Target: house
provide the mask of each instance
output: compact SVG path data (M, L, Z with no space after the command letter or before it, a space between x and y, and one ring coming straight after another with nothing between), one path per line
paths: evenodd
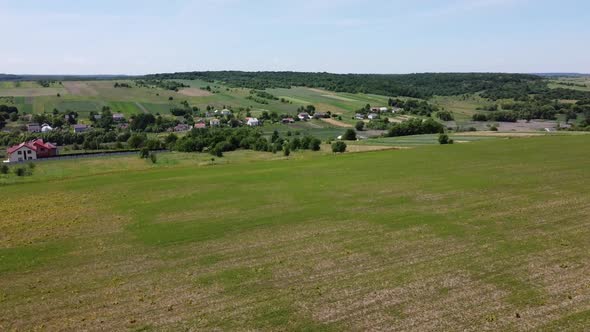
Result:
M57 148L54 144L44 142L42 139L38 139L28 142L24 142L18 145L13 146L7 149L8 162L21 162L29 160L35 160L39 158L46 158L58 155Z
M220 126L221 124L220 120L218 119L211 119L210 122L210 126L213 127Z
M48 124L45 123L41 125L41 132L44 133L52 131L54 129Z
M284 124L294 123L296 121L293 118L289 117L285 118L284 118L280 121Z
M403 111L403 110L402 108L394 107L393 106L392 113L395 113Z
M187 124L182 124L182 123L177 125L172 129L176 132L181 132L190 130L192 128Z
M365 118L364 114L358 113L355 114L355 119L360 120L366 119Z
M371 112L379 112L379 107L371 107Z
M316 119L327 118L329 118L329 114L324 112L316 112L313 117Z
M82 124L77 124L73 126L73 128L75 133L82 133L88 131L90 127L88 125Z
M368 115L368 119L372 120L380 118L379 117L379 115L375 113L371 113Z
M305 112L303 112L298 114L298 118L302 121L306 121L310 119L310 117L309 113Z
M124 114L120 113L114 113L112 116L113 120L117 122L121 122L125 120Z
M99 120L102 119L102 115L100 114L97 114L93 115L93 117L95 120Z
M259 120L256 118L247 118L247 123L246 123L247 125L252 127L255 126L259 126L260 124Z
M232 112L228 109L223 109L221 112L222 115L224 116L228 116L232 114Z
M380 107L379 110L381 112L387 112L389 109L386 107Z
M195 123L194 126L194 128L198 129L202 129L206 128L206 124L202 122L198 122L200 123Z
M36 133L41 132L41 126L37 123L31 123L27 124L27 131L31 133Z

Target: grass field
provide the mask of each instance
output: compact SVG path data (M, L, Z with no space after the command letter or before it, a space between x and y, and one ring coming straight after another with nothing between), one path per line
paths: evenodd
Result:
M0 233L0 330L336 330L407 330L430 331L453 330L583 330L590 325L590 191L590 156L587 152L589 136L545 136L522 139L494 139L466 144L426 146L417 149L336 155L300 154L288 159L241 151L211 163L209 155L164 154L156 167L134 157L39 163L33 176L20 183L0 186L2 194Z

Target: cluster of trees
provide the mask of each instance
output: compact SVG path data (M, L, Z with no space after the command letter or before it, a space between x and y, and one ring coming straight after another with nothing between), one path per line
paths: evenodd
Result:
M499 111L495 112L486 114L482 113L477 113L472 116L473 121L482 121L511 122L517 122L518 118L517 112L505 111Z
M278 98L270 93L269 93L265 91L252 89L251 91L250 89L250 94L260 98L272 100L279 100L279 98Z
M173 142L175 150L186 152L201 152L206 151L216 156L221 157L224 152L240 149L249 149L259 151L266 151L275 153L278 151L284 151L287 156L292 151L303 149L308 149L314 151L319 151L321 142L319 139L309 136L301 138L295 137L283 138L276 130L270 138L266 138L260 130L253 128L243 127L236 129L225 128L211 129L194 129L184 137L177 139L173 133L165 140L168 142Z
M35 168L35 164L30 162L26 165L23 165L15 166L11 168L4 164L0 166L0 174L8 175L12 171L15 175L20 177L32 175Z
M411 100L392 99L390 98L388 102L389 106L398 108L403 109L400 114L410 114L424 116L431 116L432 113L440 111L436 105L432 105L425 101L421 100L417 100L409 99Z
M114 85L114 88L132 88L130 84L126 83L120 83L116 82Z
M18 114L18 108L15 106L0 105L0 129L4 128L6 125L8 121L17 121L19 117Z
M439 110L436 114L437 118L438 118L443 121L453 121L454 119L452 112L444 110L440 111Z
M403 136L417 135L424 134L429 134L444 133L444 126L431 118L424 120L416 118L401 123L397 123L391 126L386 135L390 137Z
M183 83L175 81L170 80L154 79L147 79L143 80L136 80L136 85L143 87L157 87L166 90L170 90L178 92L182 88L186 88L191 87Z
M541 77L535 75L513 74L478 73L437 73L394 75L366 74L342 74L291 72L253 72L231 71L209 71L205 72L193 72L147 75L147 79L155 80L170 79L199 79L211 82L222 81L234 87L241 87L260 90L271 88L289 88L293 86L301 86L325 89L338 92L361 93L369 93L394 96L403 96L419 98L426 98L436 95L456 95L479 92L508 84L524 84L538 82L546 86Z
M41 86L47 88L51 86L51 85L56 83L56 81L54 80L38 80L37 83ZM60 83L61 85L61 82Z

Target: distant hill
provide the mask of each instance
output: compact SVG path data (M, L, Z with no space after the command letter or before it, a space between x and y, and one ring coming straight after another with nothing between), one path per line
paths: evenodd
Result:
M536 75L544 77L583 77L590 76L590 74L578 73L537 73L533 75Z
M118 75L28 75L0 74L0 81L38 81L42 80L65 81L88 80L104 80L127 79L132 79L137 78L140 76Z

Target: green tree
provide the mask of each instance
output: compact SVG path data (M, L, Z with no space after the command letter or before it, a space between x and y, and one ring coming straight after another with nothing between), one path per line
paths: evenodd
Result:
M343 153L346 151L347 145L342 141L338 141L332 144L332 151L335 153Z
M365 126L365 123L362 121L358 121L355 125L355 129L358 131L363 131Z
M352 141L357 139L356 135L356 131L353 129L350 128L346 130L342 137L343 140L348 140Z

